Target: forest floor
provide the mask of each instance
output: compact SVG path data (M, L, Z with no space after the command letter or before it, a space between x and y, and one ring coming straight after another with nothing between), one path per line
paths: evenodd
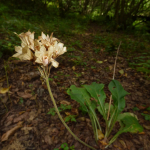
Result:
M7 140L0 142L0 150L29 150L33 149L38 150L54 150L55 147L60 149L61 143L66 143L70 146L74 146L76 150L89 150L89 149L74 139L68 132L61 122L56 114L55 115L47 114L53 106L47 90L46 84L40 80L40 74L37 69L37 66L29 62L11 59L8 59L6 72L4 68L4 60L0 59L0 85L3 87L7 87L7 77L8 77L10 88L9 94L1 94L0 109L0 135L1 139L6 138ZM68 104L72 106L71 110L66 110L61 112L62 117L65 118L68 114L77 115L76 122L70 121L67 123L70 128L79 138L98 150L101 148L95 142L91 124L88 114L84 115L80 112L78 103L70 98L66 91L71 85L75 85L79 87L84 84L90 84L93 82L101 83L105 84L105 90L107 98L106 101L109 101L110 93L108 89L108 85L113 76L113 70L116 53L116 49L110 53L106 52L105 53L102 47L99 52L95 53L92 48L96 46L93 42L93 36L98 33L108 35L97 26L92 25L86 33L82 34L77 34L67 41L63 40L65 45L73 40L78 42L74 43L73 45L76 50L68 49L67 53L63 55L58 59L59 65L58 69L52 68L50 76L50 83L53 94L58 106L61 104ZM126 103L125 112L131 112L137 115L140 124L143 126L144 130L141 134L137 134L125 133L119 136L117 140L107 149L110 150L150 150L150 126L149 121L145 120L141 113L150 114L150 111L146 110L146 108L150 107L150 81L146 79L144 74L133 69L128 65L127 58L122 52L122 47L120 47L120 52L118 57L115 75L115 79L119 81L127 92L131 93L125 97ZM99 120L104 132L105 130L105 122L99 114ZM114 135L119 129L119 124L116 124L111 134ZM9 130L11 132L11 136L7 139L7 134ZM114 37L120 38L118 34L113 34ZM18 129L12 132L14 128ZM6 114L7 108L8 112Z

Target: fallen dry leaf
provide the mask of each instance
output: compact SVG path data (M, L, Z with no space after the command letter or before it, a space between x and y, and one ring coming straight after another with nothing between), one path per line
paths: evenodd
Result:
M29 121L32 121L38 114L36 110L32 110L29 115L30 116Z
M76 69L75 66L72 67L73 71L77 70Z
M122 76L124 74L124 70L119 70L119 72Z
M85 121L87 119L84 117L80 117L76 119L79 121Z
M13 120L14 123L18 122L24 119L28 118L28 116L29 112L26 112L24 113Z
M1 140L1 141L5 141L8 140L9 137L13 134L14 134L15 131L22 127L23 122L19 122L16 126L8 131L2 135Z
M7 88L0 88L0 93L3 94L7 93L11 87L11 86Z
M53 144L52 139L49 135L46 135L44 138L45 142L49 145L52 145Z
M67 100L63 100L59 102L61 103L59 104L70 105L70 102L66 101Z
M127 148L126 144L123 140L119 140L119 141L124 148L125 150Z
M1 102L6 103L8 99L8 95L6 95L0 99L3 101Z
M19 96L25 99L33 97L32 96L32 94L28 93L21 92L17 92L18 96Z
M102 131L98 129L98 139L101 140L104 138L104 134L101 132Z
M73 108L72 107L71 112L77 114L75 115L79 115L78 109L77 108Z
M110 65L109 68L110 72L113 68L113 66Z
M69 112L65 112L66 115L69 116L72 114Z
M150 126L144 125L143 123L143 127L148 130L150 130Z
M25 135L26 134L29 134L29 131L33 129L33 127L24 127L20 130L24 130Z

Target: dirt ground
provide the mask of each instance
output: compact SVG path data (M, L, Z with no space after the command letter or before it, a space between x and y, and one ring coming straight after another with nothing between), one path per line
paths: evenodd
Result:
M40 74L37 69L37 66L32 64L31 62L9 59L7 70L8 77L6 74L4 67L4 60L0 59L0 85L7 88L7 76L9 81L9 85L11 86L9 94L1 94L0 109L0 138L2 139L5 133L16 127L16 128L8 139L4 141L0 141L0 150L52 150L55 148L60 148L61 143L66 143L70 146L74 145L76 150L88 150L90 149L81 144L72 137L65 128L59 119L57 115L54 116L47 114L50 108L54 108L47 90L46 83L42 84L42 80L40 80ZM116 52L113 54L109 55L102 50L98 53L93 52L93 36L90 32L82 35L77 35L73 38L82 40L82 47L75 47L78 51L69 51L58 59L60 66L56 69L52 67L50 78L51 78L50 83L53 94L58 106L67 101L72 106L71 110L61 112L62 117L65 118L67 113L77 115L76 122L67 122L68 125L73 132L81 139L98 150L101 148L95 142L91 123L88 115L84 115L80 112L78 103L72 100L66 92L67 89L72 85L80 86L83 84L90 84L93 82L101 83L105 84L105 90L108 102L110 95L108 88L108 84L112 79ZM125 97L126 103L125 112L131 112L137 115L140 124L143 126L144 130L141 134L137 134L125 133L119 136L117 140L107 149L110 150L150 150L150 123L144 119L141 113L145 113L150 114L150 112L145 109L150 106L150 81L147 80L142 73L137 72L129 67L127 62L123 55L119 54L115 75L115 79L119 81L127 92L131 93ZM104 132L105 128L105 122L99 114L99 120ZM119 126L117 123L111 135L114 135L119 130ZM81 61L77 60L73 55L81 57ZM92 32L98 32L96 28L92 28ZM133 107L137 107L139 111L133 111ZM123 74L118 72L123 69Z

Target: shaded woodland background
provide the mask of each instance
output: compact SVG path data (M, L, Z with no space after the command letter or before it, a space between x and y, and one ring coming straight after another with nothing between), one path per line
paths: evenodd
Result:
M0 24L1 26L0 31L1 39L0 44L1 46L0 55L1 58L4 53L14 52L14 47L19 41L17 37L12 33L15 32L20 33L28 30L35 31L37 35L42 31L46 33L54 32L54 35L61 35L59 36L68 35L72 35L77 33L81 33L88 29L89 23L93 22L97 24L105 27L105 31L110 32L117 31L115 30L123 31L137 35L143 36L148 40L150 40L150 0L107 0L109 1L101 0L49 0L25 0L11 0L7 1L5 0L1 0L0 5ZM7 48L7 52L5 51Z

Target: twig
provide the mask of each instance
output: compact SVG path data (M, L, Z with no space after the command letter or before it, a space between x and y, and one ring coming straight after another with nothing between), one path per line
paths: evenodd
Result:
M115 77L116 64L117 60L120 47L120 46L122 42L121 40L120 43L118 47L116 56L115 61L114 68L113 77L113 81ZM110 108L112 100L112 94L110 97L109 107L108 111L107 120L109 119L110 112Z
M12 105L12 100L10 99L9 88L10 88L9 83L7 71L7 65L8 65L4 60L4 66L6 77L8 90L8 96L10 103L11 101L11 107Z

